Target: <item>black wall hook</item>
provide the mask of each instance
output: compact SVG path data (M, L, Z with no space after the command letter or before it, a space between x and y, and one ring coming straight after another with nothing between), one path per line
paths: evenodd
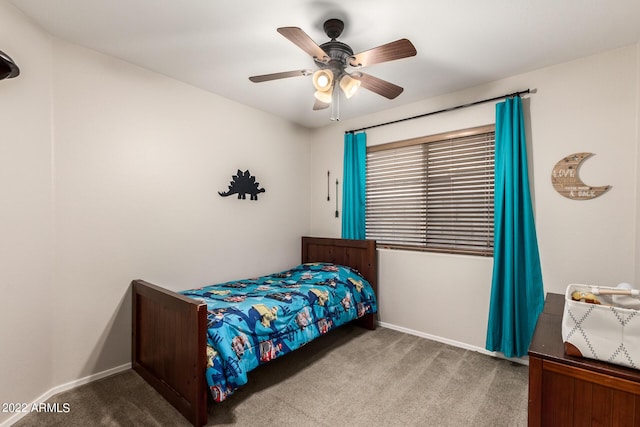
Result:
M8 55L1 51L0 52L0 80L8 78L12 78L17 77L20 73L19 67L15 63Z

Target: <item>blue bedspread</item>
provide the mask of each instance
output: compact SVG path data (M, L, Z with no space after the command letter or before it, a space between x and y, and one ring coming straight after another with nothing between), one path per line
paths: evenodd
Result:
M376 297L369 283L358 272L348 267L321 263L303 264L289 270L267 276L224 283L180 292L184 295L206 303L208 310L208 363L206 378L215 401L221 401L247 382L247 373L259 365L296 349L334 328L368 313L375 313L377 309Z

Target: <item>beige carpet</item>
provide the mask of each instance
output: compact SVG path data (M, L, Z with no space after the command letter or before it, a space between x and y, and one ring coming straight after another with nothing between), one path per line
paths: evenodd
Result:
M345 326L295 352L257 369L250 374L249 383L220 404L209 403L209 425L278 426L526 426L528 367L384 328L371 331L352 326ZM189 424L132 370L56 395L49 402L68 403L69 413L31 413L14 425L19 427L34 426L184 426Z

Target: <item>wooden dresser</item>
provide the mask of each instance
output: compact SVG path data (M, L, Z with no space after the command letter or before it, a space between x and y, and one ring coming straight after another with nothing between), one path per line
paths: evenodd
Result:
M544 309L538 320L530 348L528 420L528 426L560 427L609 426L640 426L640 370L633 369L588 359L565 356L561 330L561 325L564 303L564 295L548 293L546 299Z

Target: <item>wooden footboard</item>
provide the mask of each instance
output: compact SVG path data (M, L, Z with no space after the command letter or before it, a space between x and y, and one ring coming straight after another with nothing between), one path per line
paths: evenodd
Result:
M207 423L207 390L205 378L206 362L206 343L207 309L206 305L195 300L140 280L133 280L132 285L133 294L132 339L132 368L140 375L191 422L196 426L201 426Z

